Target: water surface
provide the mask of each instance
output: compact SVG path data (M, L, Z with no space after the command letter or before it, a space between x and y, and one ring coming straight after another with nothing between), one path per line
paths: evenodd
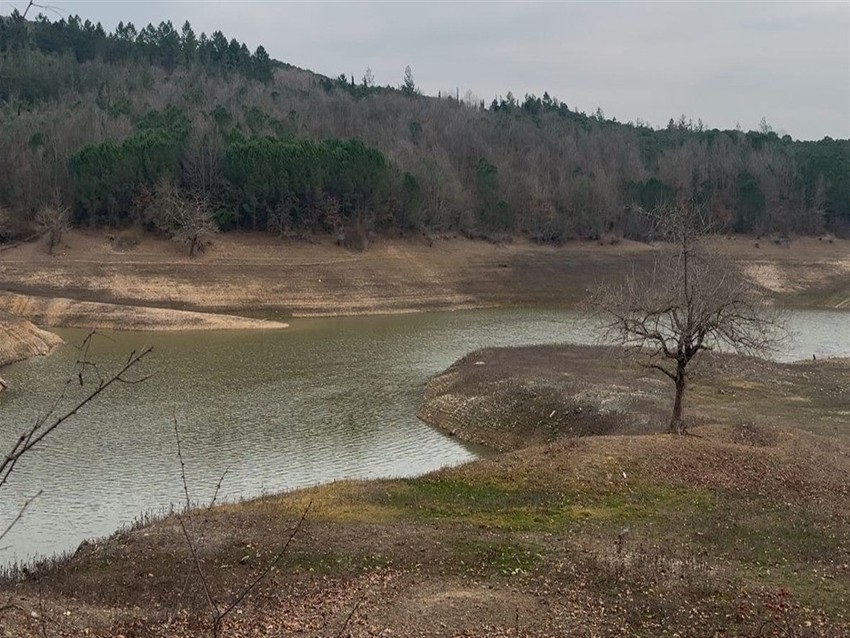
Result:
M144 384L112 388L54 435L41 450L24 461L0 497L0 529L4 528L29 496L44 491L1 544L0 563L73 549L85 538L107 535L144 512L161 512L181 503L183 496L173 428L175 416L181 433L192 500L207 503L225 470L220 498L231 500L341 479L415 475L475 458L475 451L419 422L415 416L426 380L475 347L564 342L591 343L595 336L588 321L579 312L527 309L298 320L288 330L154 333L110 332L97 339L92 357L108 371L135 349L147 344L156 349L139 372L152 375ZM30 360L3 369L12 388L0 398L0 443L6 442L39 417L54 400L73 367L84 331L59 330L68 343L48 357ZM784 360L850 356L850 312L806 311L789 315L793 338L775 357Z

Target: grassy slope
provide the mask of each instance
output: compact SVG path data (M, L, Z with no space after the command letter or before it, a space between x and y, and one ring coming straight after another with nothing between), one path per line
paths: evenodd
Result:
M304 509L311 503L307 522L269 579L227 620L227 635L336 635L355 605L347 630L352 635L377 635L389 627L394 635L749 636L774 616L786 635L842 636L850 632L850 495L846 479L850 470L847 418L830 425L827 416L847 413L850 366L847 361L761 366L751 360L723 359L703 365L689 404L702 423L689 438L652 434L568 438L524 448L417 479L342 483L196 512L187 523L214 595L226 601L279 550ZM205 597L174 516L80 549L76 555L11 589L17 609L5 614L12 635L40 635L39 623L27 614L38 606L38 581L45 593L41 617L49 619L51 631L89 628L95 635L204 635ZM504 353L502 373L547 380L579 373L589 380L626 377L627 365L595 349L530 348ZM821 384L827 379L843 393L822 393ZM756 392L762 378L777 382Z

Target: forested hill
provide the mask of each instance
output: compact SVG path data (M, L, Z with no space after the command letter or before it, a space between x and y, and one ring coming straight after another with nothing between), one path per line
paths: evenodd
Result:
M187 22L180 30L168 22L139 29L122 23L113 33L80 18L26 20L17 14L0 18L0 234L21 233L43 206L65 206L77 225L154 225L162 209L184 200L207 212L219 229L253 229L284 233L371 231L402 234L449 231L485 237L521 232L546 243L610 233L630 235L642 232L634 208L682 197L703 202L720 227L734 232L850 233L850 140L799 142L765 128L756 132L708 130L682 117L660 130L605 119L601 112L588 116L549 96L507 97L488 104L458 100L456 95L422 97L408 68L398 88L373 86L370 75L331 79L272 60L261 46L254 51L220 33L196 35Z

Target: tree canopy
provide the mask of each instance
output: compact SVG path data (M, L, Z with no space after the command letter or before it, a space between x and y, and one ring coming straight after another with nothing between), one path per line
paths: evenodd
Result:
M762 125L757 131L721 131L679 115L658 131L642 122L626 123L575 110L551 94L496 97L487 108L481 99L449 90L437 98L421 96L408 66L401 85L380 87L369 69L358 82L353 71L329 79L271 59L263 46L253 51L220 32L197 34L188 22L179 27L169 22L141 27L121 22L112 33L76 15L53 22L42 16L30 21L16 13L0 18L0 172L0 205L21 220L31 220L36 210L55 202L72 208L76 223L120 225L139 221L138 207L163 175L187 192L202 187L221 228L328 229L355 223L383 233L447 232L494 238L521 233L543 243L615 235L646 239L648 228L638 211L673 202L698 201L719 231L760 234L821 233L850 234L850 140L797 142Z

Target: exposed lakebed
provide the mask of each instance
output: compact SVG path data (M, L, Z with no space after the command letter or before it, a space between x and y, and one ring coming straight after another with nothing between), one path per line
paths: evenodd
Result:
M145 512L159 513L181 504L183 496L173 428L175 416L180 429L189 486L194 501L208 503L224 471L219 499L233 500L341 479L415 475L476 457L476 451L416 420L425 380L468 352L479 347L554 342L590 343L594 335L586 318L578 312L527 309L295 320L289 330L149 333L111 332L98 337L92 356L107 371L142 344L156 349L139 373L152 375L145 383L113 388L68 424L16 470L0 501L0 524L5 527L28 497L44 490L1 544L0 563L74 549L84 538L107 535ZM11 440L52 405L73 368L84 331L64 330L59 332L68 343L49 356L16 364L3 371L12 388L0 398L0 440L5 450ZM850 355L850 313L839 311L794 311L789 317L793 338L775 357L783 360Z

